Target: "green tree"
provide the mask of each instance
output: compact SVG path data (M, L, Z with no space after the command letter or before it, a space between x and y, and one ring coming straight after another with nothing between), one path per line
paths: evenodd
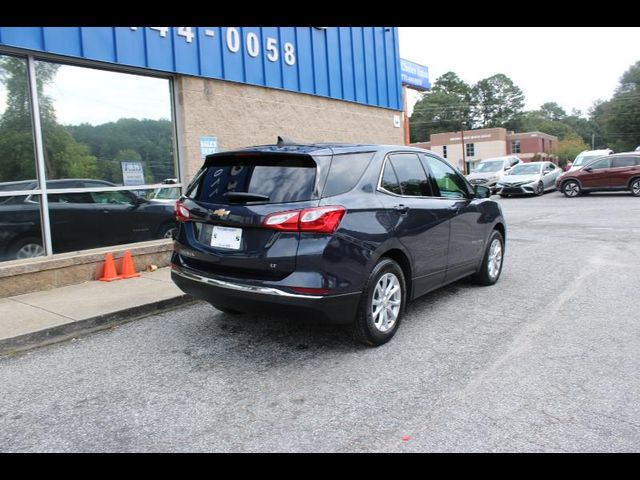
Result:
M554 121L560 121L564 119L567 115L565 110L559 105L555 102L545 102L540 108L541 113L546 119Z
M473 86L471 94L471 101L475 126L480 128L503 127L518 116L522 112L524 105L524 95L521 89L515 85L511 79L505 75L500 73L479 81Z
M563 166L569 161L573 161L578 154L583 151L589 149L588 145L579 137L570 137L570 138L559 140L556 155L558 156L560 165Z
M5 86L7 94L7 106L0 119L0 150L3 160L0 164L0 181L35 178L35 157L33 147L33 141L30 97L27 80L26 63L23 59L12 57L0 57L0 82ZM43 62L36 62L36 85L44 147L44 160L48 179L87 177L96 176L96 158L90 155L86 146L79 145L65 128L57 122L52 99L44 93L44 87L54 79L59 67L55 64Z
M412 142L423 141L428 141L431 134L450 131L456 131L460 129L461 122L465 123L467 129L470 124L471 114L471 88L453 72L447 72L437 79L431 91L423 95L421 99L415 105L410 121L410 137Z
M616 151L630 151L640 144L640 60L626 70L621 77L611 100L607 101L597 100L589 111L591 120L596 124L601 134L600 138L596 138L597 146L601 148L608 147Z

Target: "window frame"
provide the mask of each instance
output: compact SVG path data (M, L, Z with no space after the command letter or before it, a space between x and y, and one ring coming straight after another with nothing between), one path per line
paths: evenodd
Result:
M400 151L394 151L386 153L382 162L378 178L376 190L381 193L395 197L411 199L434 199L451 201L452 197L445 197L441 196L436 180L426 161L426 157L431 157L443 163L451 168L458 177L462 179L463 183L467 188L467 193L464 198L458 200L471 200L476 193L464 176L462 175L451 165L446 160L431 152L428 153L419 151ZM394 154L408 154L417 155L431 185L432 193L437 194L436 196L411 196L393 193L382 187L382 179L385 168L388 161L392 169L394 165L389 162L389 157Z
M50 258L54 256L52 240L52 230L49 215L49 206L48 195L53 194L102 192L115 191L151 190L168 186L164 183L121 186L97 187L49 188L47 183L55 179L46 179L44 151L44 140L40 114L40 101L38 93L35 63L40 61L115 73L131 74L167 80L169 84L169 95L172 129L172 142L174 174L178 181L170 187L180 189L181 196L185 191L183 176L186 171L185 161L186 157L183 148L184 141L181 132L180 108L175 85L176 74L154 71L141 68L84 59L75 59L60 55L43 52L26 52L22 49L4 46L0 47L0 55L12 56L25 60L27 69L27 81L31 120L33 132L34 150L36 166L36 187L31 190L14 190L0 191L0 198L18 196L37 197L40 205L40 226L45 254L39 258Z

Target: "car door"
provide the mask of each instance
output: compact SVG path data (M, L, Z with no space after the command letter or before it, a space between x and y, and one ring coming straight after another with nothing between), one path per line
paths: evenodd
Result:
M557 173L559 170L554 164L549 162L545 164L543 171L543 175L542 179L545 191L553 187L558 176Z
M639 163L639 158L630 156L614 156L612 159L610 182L612 187L622 188L626 188L632 175L636 171L636 167Z
M442 160L432 155L424 155L424 159L432 177L439 198L453 214L450 221L450 237L447 261L447 272L445 281L452 280L468 273L474 272L482 255L486 232L486 228L481 222L482 213L479 207L480 199L476 199L470 185L449 165Z
M151 238L149 231L149 226L138 213L138 202L134 194L128 191L109 191L105 192L91 192L94 204L94 209L96 213L96 219L100 218L102 223L100 227L105 231L105 245L113 245L144 240Z
M606 188L611 186L611 157L606 157L594 161L582 168L580 172L580 181L582 182L583 188Z
M441 285L445 277L449 244L450 221L454 213L449 204L434 195L432 184L417 153L413 152L407 153L400 152L389 154L385 160L379 188L381 200L393 223L396 236L409 253L411 257L414 280L414 296L418 296Z

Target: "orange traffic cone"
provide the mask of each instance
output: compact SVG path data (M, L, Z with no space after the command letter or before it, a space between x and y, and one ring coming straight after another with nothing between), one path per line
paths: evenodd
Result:
M105 256L104 268L102 277L99 278L100 281L112 281L121 279L122 277L121 275L117 275L115 264L112 253L107 253Z
M122 263L122 270L121 275L124 279L138 277L141 275L135 271L135 268L130 251L126 250L124 255Z

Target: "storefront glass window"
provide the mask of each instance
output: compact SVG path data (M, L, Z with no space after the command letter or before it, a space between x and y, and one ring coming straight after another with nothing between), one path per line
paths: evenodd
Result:
M171 110L170 81L166 79L39 61L36 64L38 91L44 146L45 166L48 179L92 178L108 182L112 185L158 184L167 178L176 178L177 172L174 157L174 143Z
M0 55L0 182L5 190L10 188L9 182L36 179L36 167L34 147L32 121L26 59L10 56Z

